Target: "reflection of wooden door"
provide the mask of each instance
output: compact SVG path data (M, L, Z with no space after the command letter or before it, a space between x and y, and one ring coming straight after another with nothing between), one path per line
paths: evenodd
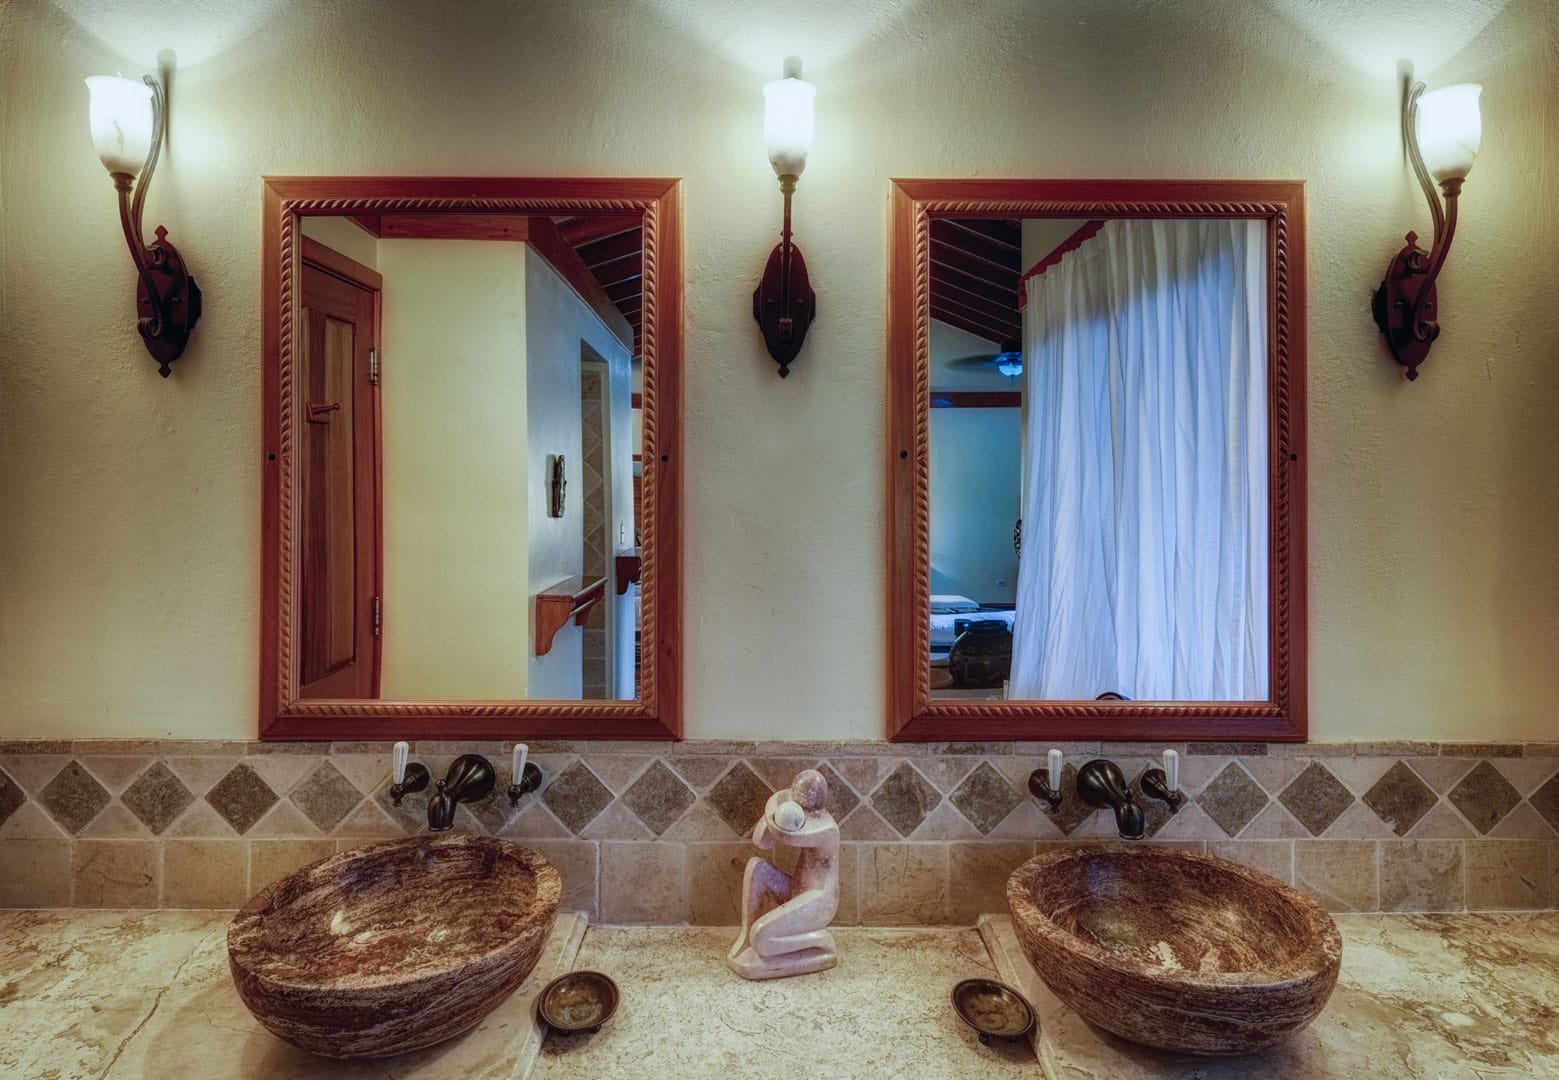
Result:
M300 380L298 390L301 492L300 697L373 698L379 694L380 518L378 491L378 420L375 357L380 282L376 274L311 241L306 241L302 288Z

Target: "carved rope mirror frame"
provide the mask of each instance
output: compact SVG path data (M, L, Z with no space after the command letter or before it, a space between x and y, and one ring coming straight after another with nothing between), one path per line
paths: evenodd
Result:
M337 177L267 177L263 183L262 292L262 583L259 735L264 740L437 739L676 739L681 737L682 487L683 284L679 181L672 179ZM292 397L297 311L294 269L302 264L300 217L394 212L643 216L643 488L640 695L636 700L517 700L405 701L300 698L297 666L300 563L295 424L299 423Z
M888 738L897 741L972 740L1159 740L1302 741L1307 737L1306 684L1305 222L1302 181L1008 180L913 179L892 181L889 272L888 619ZM1244 702L938 701L931 698L929 603L930 222L933 217L1254 218L1266 220L1268 271L1268 380L1270 548L1269 700Z

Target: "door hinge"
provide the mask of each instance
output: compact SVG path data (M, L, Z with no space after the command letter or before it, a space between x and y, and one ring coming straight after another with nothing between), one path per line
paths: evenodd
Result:
M380 381L380 365L379 350L376 348L370 351L369 378L371 385L378 385Z
M372 633L375 637L380 636L382 624L382 601L380 596L374 596L371 603L372 619Z

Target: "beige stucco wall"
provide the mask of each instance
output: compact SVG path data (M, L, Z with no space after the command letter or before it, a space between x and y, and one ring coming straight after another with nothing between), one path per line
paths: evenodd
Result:
M301 230L304 235L371 269L377 269L379 240L346 217L309 216L301 218Z
M1559 13L1551 1L1243 0L1147 5L1126 0L953 2L660 0L512 5L237 0L230 4L16 0L0 16L0 76L4 95L0 406L0 734L246 736L254 733L259 589L259 177L270 172L684 176L687 288L687 733L694 737L870 737L882 732L886 197L889 176L1268 176L1306 179L1310 207L1311 697L1317 738L1551 736L1559 691L1559 314L1546 269L1559 260L1559 134L1550 107L1559 76ZM1485 149L1467 185L1458 243L1441 284L1444 337L1411 387L1383 355L1366 301L1403 232L1429 224L1398 147L1396 61L1407 56L1435 81L1484 82ZM148 204L148 223L166 223L207 293L206 314L173 378L158 379L132 328L133 276L115 218L113 191L89 144L84 75L149 68L159 47L178 52L170 143ZM762 149L760 84L794 51L819 87L816 148L796 198L796 230L820 297L820 317L790 378L777 380L750 318L750 292L779 227L780 196Z
M531 533L530 485L538 475L528 464L527 244L470 240L380 239L377 262L384 279L382 329L385 364L381 387L385 620L381 695L386 699L526 698L531 629L527 537Z

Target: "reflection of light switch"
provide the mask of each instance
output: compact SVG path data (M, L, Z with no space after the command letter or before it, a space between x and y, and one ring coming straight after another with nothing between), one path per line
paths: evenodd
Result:
M1007 587L1008 583L1008 579L1004 578L996 580L996 587L1001 588Z
M626 528L626 524L623 522L619 522L619 535L618 546L620 547L625 546Z

